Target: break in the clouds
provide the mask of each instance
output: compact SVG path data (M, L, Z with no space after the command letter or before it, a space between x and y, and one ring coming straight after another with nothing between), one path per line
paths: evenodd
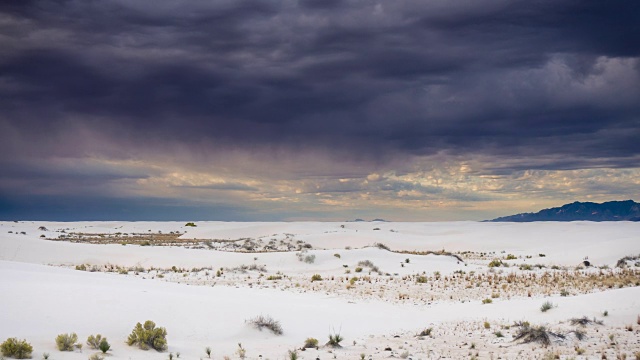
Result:
M634 199L640 182L640 3L636 1L392 1L386 2L329 0L237 1L170 0L28 1L0 3L0 218L79 219L183 219L264 220L383 218L398 220L437 220L482 219L579 200Z

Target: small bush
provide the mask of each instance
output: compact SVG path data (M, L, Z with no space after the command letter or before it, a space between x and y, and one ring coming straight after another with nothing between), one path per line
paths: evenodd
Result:
M312 283L314 281L322 281L323 279L321 275L319 274L314 274L315 275L312 275L311 279Z
M105 358L101 354L97 354L97 353L92 355L87 359L92 360L104 360Z
M494 259L487 265L490 267L499 267L503 265L502 261L498 259Z
M339 258L341 258L341 255L339 253L335 253L334 256L334 257Z
M416 277L416 282L419 283L426 283L428 282L428 278L425 276L420 276Z
M516 256L512 254L508 254L506 257L506 260L514 260L518 258Z
M316 255L308 255L304 257L304 262L310 264L315 262Z
M33 351L33 347L25 340L19 340L16 338L9 338L0 345L0 350L3 356L12 357L18 359L25 359L30 358Z
M298 358L298 353L296 349L292 350L288 350L288 359L291 360L297 360Z
M499 338L500 338L504 337L503 333L501 331L498 331L494 332L494 335Z
M541 306L540 310L543 312L545 312L553 308L554 306L552 302L547 301Z
M329 336L329 340L327 344L327 345L332 347L337 348L341 347L340 343L343 339L340 334L330 334Z
M76 346L77 340L78 339L77 334L73 333L69 334L59 334L55 339L57 347L60 351L73 351Z
M564 297L568 296L569 294L569 293L566 289L562 289L560 293L561 296Z
M111 347L106 338L103 338L100 342L98 346L98 348L102 353L106 354L107 351L110 350Z
M490 327L490 323L487 321L485 321L483 325L485 329L489 329Z
M92 349L99 349L100 342L103 340L102 335L98 334L96 335L90 335L87 339L86 344ZM106 338L103 339L106 340Z
M362 272L363 268L361 267L356 267L354 271L358 273L361 272Z
M246 357L246 349L242 347L242 344L240 343L238 343L238 348L236 351L240 359L245 359Z
M256 317L246 321L251 324L259 330L262 331L263 328L266 328L272 332L277 335L282 335L283 331L280 322L268 316L260 315Z
M212 350L211 347L206 347L205 350L206 355L207 353L208 358L211 358L211 354Z
M488 298L484 299L482 301L483 304L490 304L494 301L492 299Z
M158 351L162 351L166 350L167 346L166 336L167 332L165 328L161 327L156 328L156 324L152 321L148 320L142 325L141 323L137 323L127 340L128 346L137 345L140 349L145 350L152 348Z
M189 227L197 227L197 225L193 222L189 222L184 225L184 226Z
M532 326L534 327L526 326L522 326L518 331L514 337L514 341L521 340L525 343L529 343L533 342L538 343L546 347L551 344L551 337L553 334L549 332L544 326Z
M375 243L374 246L378 247L380 249L390 251L390 248L386 245L382 243Z
M306 339L303 348L317 348L318 346L318 340L310 337Z

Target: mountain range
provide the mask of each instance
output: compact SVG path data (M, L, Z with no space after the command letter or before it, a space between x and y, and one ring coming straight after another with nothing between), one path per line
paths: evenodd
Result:
M586 202L575 202L554 208L544 209L536 213L524 213L496 218L488 221L495 222L522 222L545 221L640 221L640 204L632 200L624 201L611 201L602 203Z

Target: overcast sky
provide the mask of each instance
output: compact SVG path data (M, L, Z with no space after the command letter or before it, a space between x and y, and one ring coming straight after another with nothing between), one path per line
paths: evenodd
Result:
M409 221L479 220L579 201L637 200L640 187L640 1L518 0L472 1L436 0L413 1L307 0L259 1L225 0L64 0L50 1L25 0L0 2L0 218L58 220L336 220L380 218Z

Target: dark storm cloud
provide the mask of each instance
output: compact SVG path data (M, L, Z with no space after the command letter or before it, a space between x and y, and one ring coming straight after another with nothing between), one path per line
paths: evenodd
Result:
M557 54L577 79L598 73L594 66L599 57L637 57L640 53L640 4L629 0L615 3L567 1L454 4L405 2L383 3L326 1L278 2L123 2L32 1L3 5L6 54L0 63L4 120L47 129L63 126L68 116L101 116L104 129L113 126L156 137L191 136L241 146L249 144L302 145L321 150L327 146L377 155L387 152L430 154L440 151L510 154L514 151L534 155L560 151L571 157L600 156L604 146L606 158L623 158L638 150L633 144L622 148L616 136L602 138L596 145L576 139L575 134L594 135L611 126L637 132L639 106L630 102L621 106L601 106L586 99L550 105L549 91L542 82L524 90L521 82L528 79L508 78L513 72L539 69ZM481 87L489 73L492 84L504 88L493 93ZM433 85L445 90L439 94L428 91ZM639 71L637 63L625 71ZM448 97L460 98L447 105ZM504 98L510 92L515 98Z
M142 148L152 147L151 153L164 153L169 146L178 146L196 153L239 149L261 153L273 149L293 154L308 152L364 165L356 171L364 175L380 165L421 155L481 156L490 160L482 171L498 175L530 169L551 170L637 166L640 132L640 7L639 1L539 1L402 1L384 2L327 0L239 1L195 1L161 0L47 1L31 0L0 3L0 164L31 164L34 159L93 156L135 158ZM8 168L1 181L19 182L21 176L30 181L38 177L75 178L38 166ZM327 185L327 192L356 192L364 189L349 183ZM145 174L114 173L108 180L145 179ZM255 190L232 185L209 185L219 190ZM82 181L92 181L90 174L79 174ZM409 185L387 184L391 189Z

